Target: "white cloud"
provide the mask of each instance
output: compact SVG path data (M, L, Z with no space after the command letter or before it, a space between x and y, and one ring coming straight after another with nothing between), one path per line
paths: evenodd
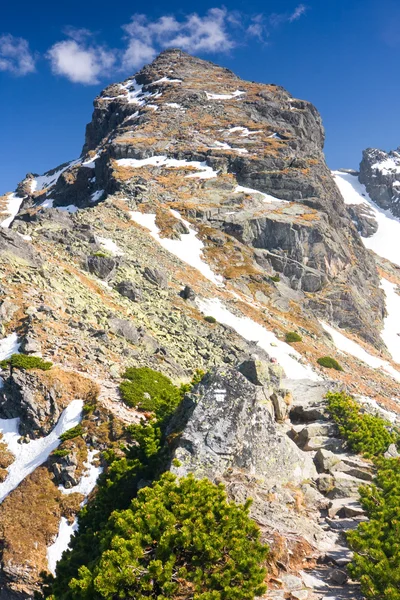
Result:
M102 76L106 75L116 60L116 53L98 45L86 45L85 42L79 42L74 39L59 42L53 45L47 53L47 57L50 61L52 70L54 74L65 76L74 83L95 84L99 82Z
M302 15L306 13L307 7L303 4L301 4L297 6L291 15L290 14L288 19L290 23L291 22L292 22L299 19Z
M212 8L203 17L195 13L186 16L183 20L179 21L173 16L164 16L154 21L149 21L145 15L134 15L129 23L123 27L129 38L128 47L124 55L124 67L136 67L153 58L159 50L169 47L178 47L189 52L226 52L236 45L228 26L237 23L237 13L231 13L224 8Z
M7 71L18 76L23 76L35 71L35 59L29 48L27 40L13 36L9 34L0 35L0 71Z

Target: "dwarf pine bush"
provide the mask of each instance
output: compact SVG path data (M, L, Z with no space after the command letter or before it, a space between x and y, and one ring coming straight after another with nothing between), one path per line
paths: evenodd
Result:
M267 554L267 548L260 541L259 529L249 516L250 501L242 506L228 501L224 487L215 485L207 480L196 480L192 475L178 480L172 473L166 473L153 486L142 489L127 510L114 512L101 536L102 555L94 564L81 567L77 578L71 579L72 598L78 599L149 598L160 599L195 598L199 600L251 600L265 592L264 580L266 573L263 563Z

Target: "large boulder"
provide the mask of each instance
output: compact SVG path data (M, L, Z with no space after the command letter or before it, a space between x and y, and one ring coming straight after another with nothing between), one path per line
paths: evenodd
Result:
M207 375L192 394L186 397L171 426L171 430L183 431L173 455L182 464L178 467L174 466L171 469L181 476L191 472L200 477L207 477L213 481L223 478L227 471L237 470L254 476L269 488L287 483L297 484L316 475L316 471L311 459L299 450L292 440L278 430L267 404L260 397L258 388L236 370L220 368L214 370Z

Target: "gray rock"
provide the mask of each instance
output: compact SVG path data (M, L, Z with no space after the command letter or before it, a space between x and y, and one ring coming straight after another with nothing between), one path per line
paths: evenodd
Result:
M217 369L207 374L191 396L186 396L169 429L183 431L173 455L182 463L180 467L171 467L180 477L192 471L198 477L207 477L214 481L223 475L227 469L238 470L253 474L269 488L289 481L293 484L314 477L316 473L311 458L300 452L288 437L278 432L266 405L257 400L257 387L252 384L240 373L231 369Z
M113 258L104 256L98 256L94 255L88 257L86 261L87 267L89 272L106 281L110 280L114 276L116 272L117 267L119 263L118 259Z
M10 321L13 316L18 309L20 307L13 302L7 298L1 303L0 310L0 321L7 323L9 321Z
M109 320L109 325L112 332L124 338L128 341L134 344L138 344L140 335L138 329L129 321L123 319L117 318L113 318Z
M290 574L283 574L281 577L283 584L287 590L292 591L290 592L303 588L303 582L301 578Z
M180 295L183 299L188 300L194 300L196 296L194 291L190 286L186 285L180 293Z
M397 450L397 448L395 444L393 443L391 444L390 444L387 450L384 454L384 457L387 458L398 458L400 455Z
M364 150L360 167L359 181L365 185L368 193L373 201L384 209L390 209L395 216L400 216L399 212L400 188L398 184L400 181L400 171L398 168L400 165L400 160L399 149L388 152L378 149L369 148ZM389 160L394 167L381 169L379 165Z
M139 302L143 300L143 293L141 289L134 283L131 281L125 280L118 283L116 287L117 291L123 296L128 298L134 302Z
M150 267L146 267L143 274L146 279L153 284L162 289L168 289L168 276L163 270L156 268Z
M22 349L25 354L34 354L38 355L41 354L41 346L40 341L36 339L29 335L27 335L23 340L21 345Z
M345 584L348 579L348 576L346 572L342 570L338 569L335 569L331 571L330 575L330 579L334 584L341 585Z

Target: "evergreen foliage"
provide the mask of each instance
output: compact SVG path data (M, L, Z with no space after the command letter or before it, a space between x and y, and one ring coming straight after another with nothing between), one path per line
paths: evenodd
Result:
M326 368L334 369L338 371L343 371L343 369L341 365L333 358L328 356L324 356L317 359L317 363L322 366Z
M68 430L59 436L59 439L63 442L77 437L82 435L83 434L83 430L82 426L79 424L74 427Z
M376 477L373 485L364 485L359 490L361 503L367 513L369 520L359 524L356 530L347 532L347 537L350 547L354 552L353 562L348 567L351 576L360 581L363 593L366 598L376 600L400 600L400 458L384 459L383 455L391 443L400 444L399 431L381 417L362 413L359 406L353 398L343 393L328 393L328 407L343 436L355 451L373 458L377 469Z
M285 341L288 343L302 342L302 337L296 332L287 332L285 335Z
M207 322L213 324L217 323L217 321L215 317L211 316L205 316L204 319Z
M37 356L26 355L22 354L13 354L11 357L0 362L0 366L2 369L11 368L11 369L15 368L27 370L30 369L37 369L45 371L49 370L52 366L52 363L44 361L43 359Z
M123 381L120 386L121 395L125 403L140 410L155 412L160 417L177 407L182 397L178 387L173 385L169 378L162 374L147 367L142 367L138 368L128 368L122 376L126 381Z
M102 554L95 564L79 568L79 576L71 580L72 598L92 600L96 599L131 598L142 599L195 598L199 600L250 600L266 591L263 583L266 572L260 564L266 559L267 549L259 542L260 534L257 526L249 517L249 502L242 507L228 501L223 486L217 486L206 480L198 481L192 475L178 480L170 473L165 473L153 487L142 488L127 510L113 512L106 527L101 534Z
M361 502L369 517L369 521L360 524L356 530L347 534L350 547L355 551L353 561L349 567L349 571L352 576L360 580L363 592L367 598L387 600L400 600L400 459L379 459L375 485L360 487Z
M349 443L353 451L363 454L368 457L379 456L385 452L391 443L399 443L400 439L398 431L393 429L390 423L378 416L362 413L359 404L351 397L341 392L339 393L327 393L328 408L334 420L339 426L339 430L341 434Z

